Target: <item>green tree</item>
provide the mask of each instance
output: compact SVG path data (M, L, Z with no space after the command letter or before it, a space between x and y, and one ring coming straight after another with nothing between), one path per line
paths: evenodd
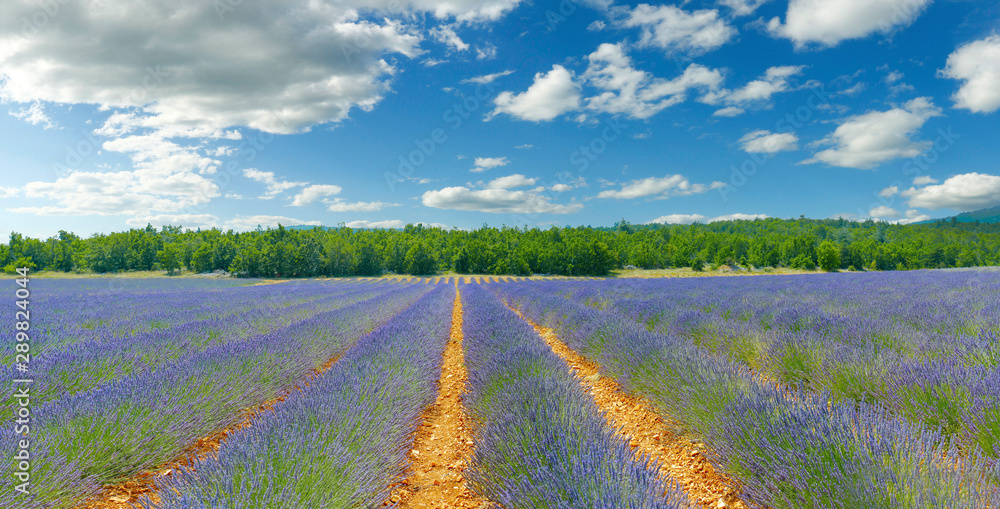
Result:
M405 259L406 273L413 275L431 275L437 273L437 263L435 259L423 242L417 242L406 252Z
M193 270L198 273L209 272L213 270L213 248L207 241L194 251L192 259Z
M168 275L173 275L176 270L180 268L181 264L181 256L182 254L179 247L173 243L163 245L163 249L157 252L157 260L162 270L166 270Z
M7 274L17 274L17 268L27 268L33 271L37 268L36 264L33 262L32 257L26 257L22 256L13 262L5 266L2 270Z
M817 251L818 260L820 268L828 272L835 271L840 268L840 250L835 244L829 241L823 241L820 245Z
M704 270L705 263L703 259L699 257L694 260L691 264L692 271L701 272Z

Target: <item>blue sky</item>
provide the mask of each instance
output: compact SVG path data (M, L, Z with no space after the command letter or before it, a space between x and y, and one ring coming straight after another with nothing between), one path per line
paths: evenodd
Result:
M992 2L913 0L729 0L642 4L599 0L535 2L508 0L172 1L14 0L0 23L0 228L47 238L63 228L82 235L164 224L244 230L262 226L302 224L396 227L412 222L464 228L482 226L611 225L614 221L684 223L756 217L838 217L908 222L1000 205L1000 170L996 162L1000 118L1000 6Z

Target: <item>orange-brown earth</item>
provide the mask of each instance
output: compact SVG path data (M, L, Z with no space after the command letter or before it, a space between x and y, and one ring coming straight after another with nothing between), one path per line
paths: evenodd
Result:
M553 351L567 363L578 378L585 391L593 396L596 404L619 434L627 439L637 455L643 454L661 463L660 477L674 480L683 488L693 502L707 508L740 508L747 507L738 498L731 487L734 483L724 474L715 470L712 464L705 459L705 444L691 442L677 434L678 424L667 421L655 412L648 403L625 392L615 380L602 376L598 365L571 349L557 337L552 329L540 326L521 315L523 319L532 325Z
M172 476L174 471L181 469L194 470L192 464L197 460L203 459L215 453L230 435L253 425L254 421L267 412L293 392L309 385L311 380L331 368L339 357L329 360L320 367L314 370L303 380L280 396L263 402L256 406L243 409L235 423L198 440L187 448L183 453L173 460L159 467L139 474L121 484L105 486L102 491L77 505L75 509L130 509L138 506L138 501L147 495L155 503L159 503L157 481Z
M469 463L473 448L472 432L462 402L462 395L466 387L467 375L464 360L462 325L462 308L460 295L456 292L451 329L451 337L443 355L443 362L438 394L436 401L425 409L422 415L422 424L416 433L413 446L408 456L410 465L407 478L393 488L385 506L395 502L400 509L470 509L488 506L490 502L470 491L463 474Z

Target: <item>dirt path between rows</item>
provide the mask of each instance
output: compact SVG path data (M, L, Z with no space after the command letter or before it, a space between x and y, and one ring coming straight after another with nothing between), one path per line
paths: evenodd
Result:
M320 367L309 373L306 378L280 396L264 402L254 407L248 408L241 412L235 424L198 440L172 461L155 469L141 473L122 484L104 487L102 491L77 505L74 509L129 509L140 507L139 500L147 496L156 504L160 504L157 481L172 476L174 471L181 469L195 470L191 466L195 460L205 459L216 452L230 435L253 425L254 421L286 399L288 395L309 385L310 381L331 368L340 356L329 360Z
M409 477L392 490L390 497L383 505L397 504L398 509L472 509L490 506L488 501L472 492L469 488L463 474L469 463L473 449L472 433L462 402L462 395L466 388L467 374L464 359L462 324L462 306L460 296L456 290L451 329L451 337L443 355L442 369L437 400L422 413L422 424L416 433L413 446L408 456L410 463Z
M596 404L619 434L627 439L637 455L645 454L661 462L661 476L678 482L692 501L706 508L743 508L747 507L735 494L731 488L732 482L723 474L715 470L704 454L704 444L694 443L674 433L678 426L667 422L642 400L626 393L615 380L600 375L599 366L571 349L557 337L553 330L539 325L526 318L518 310L511 308L528 323L532 325L553 351L567 363L578 378L585 391L593 396Z

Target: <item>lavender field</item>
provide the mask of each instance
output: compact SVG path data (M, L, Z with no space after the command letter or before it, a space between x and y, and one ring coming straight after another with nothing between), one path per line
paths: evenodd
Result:
M1000 270L927 271L685 279L529 279L471 282L464 278L299 280L263 285L231 280L32 280L31 431L2 427L0 441L11 452L25 436L31 440L30 493L23 493L19 459L3 455L0 506L26 508L354 508L387 507L623 508L754 507L789 508L1000 508ZM660 448L650 448L613 418L603 391L619 391L620 400L649 409L663 420L648 431ZM8 383L2 395L5 421L17 418L18 390ZM472 439L456 441L442 419L460 416ZM577 375L579 366L558 345L598 367L598 375ZM461 397L447 404L444 381L460 375ZM7 379L25 378L6 355ZM9 345L15 343L13 331L2 331Z

